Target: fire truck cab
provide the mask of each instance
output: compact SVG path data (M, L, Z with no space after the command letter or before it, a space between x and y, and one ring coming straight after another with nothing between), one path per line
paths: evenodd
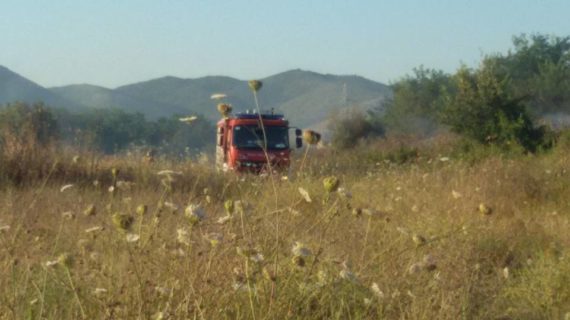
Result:
M282 114L247 112L223 118L217 124L216 159L216 169L223 171L248 172L259 173L267 169L267 163L273 170L280 170L289 168L291 151L289 140L289 124ZM301 130L295 128L295 143L297 148L302 147Z

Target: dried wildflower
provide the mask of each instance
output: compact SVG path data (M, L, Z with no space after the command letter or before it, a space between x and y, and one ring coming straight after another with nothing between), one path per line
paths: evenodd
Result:
M227 95L223 93L214 93L216 94L212 94L210 98L213 100L219 100L223 99L227 97Z
M337 177L333 176L328 176L330 177L326 177L323 181L323 184L326 191L330 193L335 192L338 188L340 184L340 180Z
M52 267L58 265L59 261L57 260L53 260L45 262L45 266L48 267Z
M508 279L510 274L510 271L508 267L506 267L502 270L502 274L505 279Z
M317 274L317 284L322 287L323 286L325 286L332 282L332 280L328 273L327 272L323 270L319 270Z
M414 234L412 237L413 242L414 242L418 247L426 244L427 242L426 238L421 235L417 234Z
M311 145L315 145L319 143L321 139L321 135L318 133L314 131L310 130L304 130L303 133L303 139L307 144Z
M117 188L114 187L116 186L111 186L108 188L108 192L112 194L116 193Z
M230 104L222 103L221 103L217 105L217 109L223 117L227 118L230 114L231 113L233 108L232 107Z
M90 204L83 212L85 216L92 216L96 214L96 208L94 204Z
M132 226L134 222L134 217L130 215L117 212L117 213L113 214L112 219L113 223L118 230L123 231L129 231Z
M413 263L408 269L408 273L411 274L415 274L420 272L422 268L421 264L417 263Z
M148 210L148 206L144 204L142 204L138 206L137 205L136 212L139 216L141 216L145 215Z
M93 227L86 229L85 230L86 233L91 233L98 232L102 230L103 230L103 228L99 226L94 226L96 227Z
M312 200L309 194L304 188L300 187L298 189L299 192L306 202L311 203L312 201Z
M357 216L355 217L360 217L362 215L363 211L363 209L359 208L353 208L352 211L352 215Z
M348 198L348 199L352 198L352 196L351 192L350 192L343 187L339 187L337 191L337 193L343 197Z
M301 256L294 256L291 261L292 261L293 264L300 268L304 267L306 263L305 264L305 259Z
M121 190L127 191L131 190L135 183L128 181L122 180L120 180L116 182L116 186Z
M344 269L339 272L340 279L346 280L350 282L357 282L357 278L355 274L349 270L348 269Z
M228 215L232 215L234 212L234 201L230 200L226 200L224 203L224 208L226 212Z
M257 80L252 80L248 81L248 83L249 86L252 91L257 92L262 88L263 84L261 81Z
M177 228L177 241L182 244L189 246L191 245L190 235L189 231L183 228L179 228L178 230Z
M260 263L264 261L264 257L262 253L257 252L249 257L251 261L258 263Z
M263 273L264 278L270 281L274 282L278 279L277 278L273 272L266 267L265 266L262 270L262 275Z
M204 238L210 242L211 246L215 247L216 246L223 240L223 235L219 233L210 233L204 236Z
M185 209L185 216L189 219L191 224L193 225L198 223L204 219L206 215L204 210L201 206L193 204L189 204Z
M159 294L163 296L170 295L173 290L172 288L163 287L159 286L155 286L155 288L154 288Z
M67 253L64 253L60 255L57 260L58 264L59 264L68 268L70 268L73 266L74 262L73 256Z
M81 159L79 155L75 155L72 159L72 161L74 164L78 164L79 163Z
M115 180L117 178L120 171L118 168L112 168L111 171L112 176Z
M258 253L258 251L252 248L248 248L236 247L236 251L238 254L239 255L243 257L250 258Z
M166 201L165 203L164 201L164 206L169 209L172 213L176 212L179 208L178 205L175 204L171 202Z
M374 217L382 216L384 214L380 211L375 209L369 208L366 208L362 209L362 214L369 216Z
M217 221L218 224L224 224L231 220L232 218L232 216L231 215L227 215L223 217L220 217Z
M301 242L297 241L294 245L291 251L293 251L292 252L294 256L303 257L307 257L311 255L312 254L310 250Z
M71 220L75 218L75 214L71 211L67 211L62 213L62 217L67 220Z
M60 192L64 192L69 189L75 186L73 185L75 184L68 184L66 185L65 185L60 188Z
M94 295L99 296L107 293L108 291L107 289L103 288L95 288L93 292Z
M486 215L491 215L493 210L492 209L492 208L487 205L483 203L480 203L478 207L479 212L483 215L488 216Z
M162 170L158 172L157 171L157 175L162 176L169 176L178 175L182 175L183 173L179 171L175 171L168 169L164 169L166 170Z
M234 202L234 212L240 214L244 215L248 215L251 209L251 207L248 202L246 202L242 200L237 200L235 201Z
M452 196L454 199L458 199L462 197L462 194L454 190L452 190Z
M130 233L126 235L126 241L130 243L134 243L139 241L140 239L140 235L136 234L135 234Z
M180 122L190 123L194 121L199 117L196 116L190 116L186 117L180 118L179 119Z
M371 286L371 290L377 298L382 299L386 296L385 295L384 292L380 289L378 284L375 281Z
M292 208L288 208L288 210L291 214L291 215L295 216L299 216L302 214L297 210Z

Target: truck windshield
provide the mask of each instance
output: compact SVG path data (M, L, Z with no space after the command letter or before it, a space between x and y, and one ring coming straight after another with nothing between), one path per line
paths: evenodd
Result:
M239 149L243 148L246 149L261 149L263 145L263 133L262 128L256 125L240 126L235 126L233 130L233 144ZM289 140L288 129L287 127L271 126L266 126L265 131L267 138L267 149L282 150L289 148Z

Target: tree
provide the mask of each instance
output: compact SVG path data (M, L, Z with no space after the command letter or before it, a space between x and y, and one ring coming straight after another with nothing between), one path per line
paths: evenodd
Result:
M542 128L535 128L532 121L527 112L522 98L514 97L510 86L510 78L499 71L497 59L489 58L484 60L478 70L473 71L465 67L460 68L453 78L454 85L457 91L452 94L447 94L445 98L445 107L442 114L442 121L450 126L453 131L484 144L498 144L503 146L518 145L529 151L535 151L542 142L544 133Z
M59 132L57 122L52 112L42 103L38 103L33 105L18 102L6 105L0 112L0 128L4 141L9 138L20 143L24 143L36 145L37 144L44 146L58 138Z
M426 69L422 67L414 69L414 76L408 76L393 84L394 95L388 104L384 118L386 125L390 130L402 133L413 133L422 135L426 135L430 134L438 128L438 121L437 117L441 108L441 99L443 91L449 90L450 80L450 76L438 70Z
M509 52L506 56L496 56L497 60L503 73L510 75L513 93L518 96L529 96L528 105L532 113L536 115L557 112L565 112L570 113L570 37L560 37L535 34L530 36L522 35L513 37L514 50Z

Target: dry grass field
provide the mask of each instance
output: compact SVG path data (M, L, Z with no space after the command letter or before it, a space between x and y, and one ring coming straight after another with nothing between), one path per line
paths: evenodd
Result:
M298 172L299 160L287 176L262 177L217 174L205 159L185 162L160 159L148 164L137 156L107 157L56 150L23 150L3 155L0 200L0 319L570 319L570 146L562 143L547 153L536 155L503 156L494 154L467 157L453 150L453 142L438 141L401 147L399 142L385 141L346 152L311 149L303 172Z

